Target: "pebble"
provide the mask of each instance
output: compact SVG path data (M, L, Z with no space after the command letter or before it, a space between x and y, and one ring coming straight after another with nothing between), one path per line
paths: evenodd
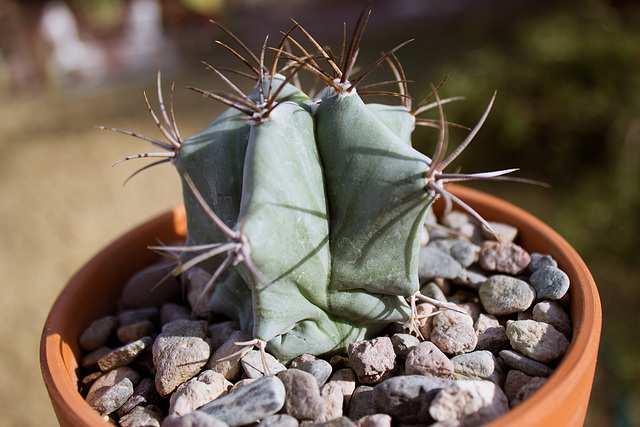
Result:
M159 307L163 304L169 302L182 300L181 289L181 284L171 273L176 266L166 262L161 262L143 269L134 275L125 285L121 294L120 302L125 309L132 309L144 307Z
M510 402L512 408L518 405L528 398L546 383L547 379L540 377L535 377L528 382L519 389L514 400Z
M441 302L448 302L447 298L442 290L435 282L432 281L427 283L421 287L420 292L425 296L432 298Z
M397 333L391 336L391 340L394 348L394 351L398 360L402 361L406 360L407 356L411 350L421 342L416 336L410 334L404 333Z
M350 401L356 387L356 376L354 372L351 368L341 368L334 372L330 377L328 382L337 384L340 388L342 392L343 396L343 412L346 413L349 407Z
M235 332L240 331L240 328L237 322L232 320L228 320L230 321L226 321L215 323L210 323L208 330L208 335L210 338L210 343L211 347L214 352L226 342L231 336Z
M476 350L488 350L496 354L501 350L509 346L509 341L507 336L505 327L499 323L498 319L494 315L488 314L480 313L474 324L474 328L478 337L478 342L476 346Z
M428 246L432 246L449 255L455 260L464 268L466 268L470 266L479 259L480 247L465 239L438 239L431 242Z
M196 377L189 380L181 384L171 396L170 403L169 413L181 416L191 412L221 396L226 395L233 385L222 374L208 370L202 372Z
M160 401L160 397L156 390L154 380L150 378L143 378L135 388L133 394L118 410L118 415L122 417L138 406L143 406L152 404L156 404Z
M497 238L497 241L501 243L510 243L514 242L518 234L519 230L515 227L509 224L499 222L489 221L488 223L493 233L485 227L482 227L483 237L488 240L493 240Z
M120 418L119 423L120 427L160 427L164 417L163 413L147 407L137 406L130 412Z
M529 281L536 291L538 299L559 300L567 293L570 283L569 276L557 267L549 266L545 266L538 269L530 276Z
M498 418L509 410L509 404L507 398L502 390L492 382L481 380L467 380L465 381L454 381L444 386L435 396L429 408L429 413L435 421L459 420L462 425L469 426L478 426L489 422Z
M369 413L357 414L361 416L370 415L377 413L385 413L390 415L397 424L422 424L426 420L430 419L429 409L433 398L439 390L454 380L420 375L406 375L391 378L373 387L373 407L369 409ZM351 416L350 410L350 418L358 419Z
M349 406L348 417L353 420L356 420L368 415L372 415L376 413L374 406L374 387L365 385L361 385L356 387L351 397Z
M154 324L157 323L159 312L158 308L154 307L141 307L143 308L134 309L123 311L118 315L118 323L120 327L127 326L146 321L150 322Z
M534 378L521 371L514 369L508 371L505 381L504 386L504 391L510 403L516 399L518 391L526 384Z
M220 397L198 409L196 412L201 411L205 412L226 423L231 427L244 425L253 423L268 416L275 414L282 409L285 403L285 397L286 393L284 383L276 376L265 376L227 395Z
M82 368L89 370L99 369L98 364L98 360L99 360L106 355L110 353L113 349L109 347L103 346L83 356L80 364Z
M440 222L445 226L457 232L470 239L476 234L478 228L477 221L472 217L468 213L456 210L451 210L448 214L441 217Z
M300 421L307 420L318 420L326 411L326 402L322 398L315 377L307 372L295 368L279 372L276 377L280 379L284 385L286 392L286 398L282 412L292 416Z
M311 374L315 377L318 384L318 387L322 387L327 381L332 374L333 368L330 363L325 360L321 359L317 359L315 360L303 361L297 364L295 369L298 369L307 372Z
M85 329L79 338L79 345L82 350L87 351L92 351L104 346L107 342L110 336L117 326L117 318L114 316L106 316L92 322L89 327Z
M512 368L519 370L529 375L533 376L548 377L553 373L553 369L546 365L529 358L513 350L501 350L499 355L503 362Z
M252 379L259 378L265 375L265 370L264 363L266 361L267 369L270 375L274 375L281 371L286 370L286 367L270 354L265 352L264 357L264 362L262 356L260 351L256 350L250 350L240 359L241 365L244 371L246 377Z
M487 279L486 274L470 269L463 269L462 273L458 277L452 280L455 283L464 286L477 291L483 282L484 283Z
M299 423L297 419L289 415L285 414L275 414L277 415L272 415L261 420L258 425L262 427L298 427Z
M387 414L377 413L379 414L375 414L363 417L355 421L355 424L359 427L392 427L392 417Z
M531 253L531 261L528 267L529 272L532 273L542 267L549 266L557 267L557 261L551 256L547 254Z
M166 303L161 306L159 314L159 323L161 327L176 320L183 319L191 320L191 310L187 307L181 304L173 303Z
M309 423L304 426L313 427L355 427L354 422L347 417L340 417L335 419L327 421Z
M405 364L405 375L423 375L447 378L451 376L454 372L454 364L436 345L429 341L423 341L411 349L407 356Z
M515 275L522 273L527 267L531 261L531 257L523 248L516 244L512 243L502 243L491 241L484 241L481 246L479 263L481 267L486 270Z
M111 386L103 390L99 393L95 393L87 397L87 403L100 414L107 415L113 413L124 404L134 393L134 386L132 382L129 378L123 378L123 379Z
M383 336L370 340L361 341L349 344L348 351L350 365L356 374L357 378L364 384L375 384L394 375L397 368L394 348L390 338L385 336Z
M174 414L168 415L163 421L161 427L228 427L228 424L202 411L195 411L180 417Z
M417 304L416 308L418 316L418 329L421 335L424 340L429 340L433 329L433 314L437 308L433 305L428 303Z
M491 351L484 350L480 350L469 353L456 356L451 359L452 364L457 378L468 379L480 379L490 381L502 388L505 378L505 374L498 361Z
M453 310L444 310L433 316L433 328L430 335L430 339L443 353L455 355L466 353L474 350L477 344L477 336L473 327L473 319L467 314L463 314Z
M164 326L161 333L156 339L153 345L153 362L157 371L155 379L157 389L161 396L167 396L175 390L178 386L198 373L206 364L210 355L210 347L205 339L206 333L206 323L201 321L192 321L181 319L170 323Z
M118 328L116 332L117 337L119 341L125 344L135 341L148 336L152 335L155 329L155 324L147 319L142 321L138 322L124 326Z
M533 309L532 316L532 320L551 324L555 329L564 334L567 339L570 339L572 335L572 325L570 317L564 310L561 305L554 301L543 301L536 304Z
M516 313L524 311L529 308L536 298L536 294L534 289L530 284L523 280L514 277L503 275L493 275L486 280L479 288L479 296L482 304L487 313L495 315L504 315Z
M433 246L425 246L420 248L418 274L419 278L421 282L426 282L435 278L440 278L453 279L459 276L463 270L462 266L452 257Z
M122 368L117 368L102 375L93 382L87 394L86 399L88 402L96 399L110 388L125 378L128 378L134 386L138 384L140 380L140 375L132 369L128 367L120 367Z
M125 366L130 363L147 348L151 346L154 342L151 337L145 337L113 350L99 359L97 363L99 368L104 372L109 371L115 368Z
M239 342L244 342L253 338L248 332L238 330L232 333L222 345L214 352L206 366L206 368L223 374L228 380L233 381L238 379L241 375L243 371L240 359L251 350L251 346L239 346L234 343Z
M342 389L338 383L332 382L328 382L320 388L320 396L325 402L325 411L323 415L319 417L319 421L327 421L339 418L343 416L343 401L344 401Z
M559 360L569 348L569 342L565 336L549 324L532 320L512 321L507 321L506 332L513 349L534 360L545 363Z

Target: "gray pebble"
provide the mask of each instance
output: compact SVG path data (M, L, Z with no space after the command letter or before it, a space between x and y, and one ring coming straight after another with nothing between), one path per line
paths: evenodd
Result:
M300 421L305 420L317 420L325 414L326 410L326 402L321 397L316 378L312 375L298 369L288 369L277 374L277 376L282 382L286 391L286 398L282 412L292 416Z
M361 383L366 384L375 384L394 375L397 368L395 352L390 337L382 336L369 340L356 342L349 344L348 351L350 365L356 374Z
M132 362L137 357L147 348L153 344L153 339L150 337L145 337L113 350L98 360L98 366L104 372L109 371L115 368L125 366Z
M337 384L341 389L343 396L343 412L346 413L349 407L350 399L353 394L356 387L356 376L351 368L341 368L332 374L328 382Z
M455 284L462 285L477 291L482 283L487 280L486 274L474 270L468 269L464 269L458 277L452 280Z
M522 321L507 321L506 332L513 349L534 360L544 363L555 361L560 359L567 351L570 343L565 336L549 324L542 322L538 322L531 320L524 320Z
M208 330L208 335L210 338L211 347L214 352L228 340L231 335L235 332L240 330L239 324L235 321L229 320L229 321L214 323L210 324Z
M531 376L535 376L548 377L553 373L553 369L542 363L536 361L512 350L501 350L499 353L501 359L510 367L521 371Z
M538 269L530 276L529 281L536 291L539 300L549 299L550 300L557 300L563 297L568 291L570 284L569 276L557 267L550 266L546 266Z
M457 311L445 309L433 317L433 328L431 332L430 339L443 353L455 355L473 351L477 344L477 336L473 327L473 321L470 315L457 312Z
M410 334L402 333L397 333L390 337L394 348L394 350L396 355L399 360L405 360L407 356L411 349L420 343L420 340L416 337Z
M510 403L515 400L518 392L522 387L534 378L521 371L513 369L507 373L504 385L504 391Z
M485 270L516 275L520 274L526 269L529 264L531 259L529 254L521 247L513 243L507 243L503 244L498 242L490 241L486 241L481 244L480 261L480 266Z
M452 257L454 259L465 269L479 259L480 247L465 239L439 239L431 242L428 246L433 246Z
M161 396L167 396L175 390L182 383L197 374L208 361L210 354L210 347L205 339L206 333L206 323L201 321L192 321L181 319L170 323L164 326L161 333L156 339L153 345L153 361L157 372L155 379L157 389Z
M456 356L451 359L455 371L456 377L464 379L479 379L491 381L502 388L505 378L505 374L494 355L489 351L485 350L481 350L465 354Z
M253 339L250 333L239 330L232 333L222 345L214 352L206 366L206 368L223 374L228 380L233 381L238 379L241 375L243 371L240 359L251 350L251 346L239 346L234 343L239 342L243 342Z
M555 329L564 334L567 339L570 339L572 335L572 325L570 317L558 303L554 301L542 301L534 306L532 314L532 319L539 322L543 322L551 324Z
M357 414L356 419L366 415L371 415L375 413L385 413L390 415L396 423L405 424L421 424L430 419L429 408L432 400L438 391L454 380L420 375L405 375L391 378L375 386L373 390L373 404L368 413Z
M140 339L144 337L151 336L155 330L155 324L148 320L144 320L142 321L120 327L117 329L116 334L118 338L121 343L126 344Z
M277 415L272 415L261 420L258 425L262 427L298 427L299 423L296 418L286 414L275 414Z
M498 418L509 410L509 404L507 398L502 390L492 382L481 380L468 380L466 381L453 381L437 393L430 406L429 413L435 421L459 420L462 425L477 426L487 423Z
M285 402L285 387L282 382L278 377L270 376L265 376L249 384L244 386L225 396L220 397L200 408L196 412L201 411L205 412L226 423L230 426L237 426L249 424L274 414L281 410Z
M122 292L120 300L125 309L132 309L152 306L159 307L166 302L177 301L181 301L181 285L174 275L170 274L175 267L173 264L162 262L148 267L139 271L126 283Z
M163 421L161 427L228 427L228 424L204 412L198 411L193 412L182 416L178 416L174 414L168 415Z
M441 224L459 233L468 238L473 237L477 232L478 227L477 222L475 219L465 212L456 210L452 210L447 215L443 215L440 219Z
M496 317L490 314L481 313L474 324L474 328L478 337L478 342L475 350L488 350L496 354L499 351L509 346L509 341L506 335L506 330L504 326L500 324Z
M143 378L135 388L133 394L118 410L118 415L122 417L138 406L142 406L159 403L160 397L155 388L155 383L153 379L149 378Z
M549 266L557 267L557 261L551 256L547 254L531 253L531 261L528 267L529 272L532 273L542 267Z
M447 298L441 288L434 282L430 281L421 287L420 291L423 295L436 300L443 302L448 302Z
M160 427L163 419L163 414L150 408L138 406L118 420L121 427Z
M309 373L313 375L316 379L318 383L318 387L322 387L327 381L331 375L333 369L330 363L325 360L321 359L317 359L310 361L305 361L298 363L295 369L298 369Z
M110 336L115 329L117 324L117 318L114 316L106 316L92 322L89 327L85 329L79 338L79 344L80 348L86 351L92 351L104 346L107 342Z
M159 323L160 327L179 319L191 319L191 310L184 305L175 303L166 303L161 306L159 314Z
M514 242L518 234L518 229L515 227L509 224L499 222L489 221L489 224L493 233L484 227L482 229L483 235L486 239L491 240L496 240L502 243L509 243Z
M436 345L429 341L423 341L417 345L408 353L405 364L405 375L423 375L447 378L451 376L454 372L454 364Z
M525 281L510 276L502 275L495 275L490 277L479 287L479 294L480 300L487 313L495 315L505 315L524 311L531 306L536 297L535 289Z
M528 398L547 382L547 378L535 377L528 382L519 389L516 395L516 397L511 403L512 408L518 405Z
M94 381L89 390L85 400L90 401L96 399L97 397L105 392L111 387L125 378L128 378L135 387L140 382L140 375L132 369L128 367L119 367L102 375Z
M348 414L349 418L355 420L368 415L372 415L376 412L374 408L374 387L364 385L356 387L351 397L350 401Z
M148 321L154 324L157 323L158 319L159 311L157 307L145 307L141 308L128 310L123 311L118 314L118 321L119 327L127 326L145 321Z
M169 413L181 416L191 412L221 396L226 395L234 384L225 379L223 375L209 370L201 372L198 376L187 381L178 386L174 393L171 395Z
M369 415L361 418L355 421L355 424L359 427L392 427L392 417L387 414L378 413L380 414Z
M99 360L106 355L110 353L113 349L109 347L104 346L95 350L90 353L84 355L81 360L81 365L84 369L89 370L99 369L98 364L98 360Z
M343 416L343 404L344 398L341 386L335 382L328 382L320 388L320 394L325 403L325 413L320 417L318 421L327 421L339 418Z
M418 274L421 282L426 282L435 278L443 278L452 279L457 277L462 273L463 269L461 265L454 258L432 246L427 246L420 248Z
M134 386L132 382L129 378L124 378L110 387L92 395L87 397L87 403L95 410L101 414L106 415L110 414L122 406L134 393Z
M262 357L261 352L257 350L251 350L239 359L243 368L247 378L259 378L265 375L265 369ZM286 367L270 354L265 352L264 357L264 361L266 363L269 375L274 375L286 369Z

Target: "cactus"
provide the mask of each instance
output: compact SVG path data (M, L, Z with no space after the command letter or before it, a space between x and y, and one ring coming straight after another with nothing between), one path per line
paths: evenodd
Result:
M369 14L362 12L348 46L345 42L340 59L329 53L296 22L275 48L267 48L267 39L258 58L239 39L219 25L240 47L240 53L223 43L219 43L250 68L246 75L257 81L254 90L245 96L218 68L206 65L230 87L230 93L196 91L226 104L229 108L198 134L182 140L173 117L173 104L168 114L162 99L160 75L157 80L162 118L156 117L145 94L146 106L168 143L124 131L120 132L145 139L167 152L138 154L121 160L151 157L161 158L133 174L159 163L172 162L182 179L184 203L187 211L187 241L184 246L158 248L181 253L176 275L198 268L210 277L203 295L210 295L209 308L239 321L241 328L267 344L267 350L283 362L305 352L319 355L343 351L349 343L378 333L391 322L406 321L412 316L412 298L419 297L418 263L421 232L427 211L437 196L462 204L443 188L447 182L471 179L490 179L514 171L510 170L468 175L443 173L443 169L470 143L490 110L493 99L481 119L458 148L446 158L447 127L441 105L459 98L439 100L436 87L426 99L412 108L403 69L394 54L402 45L391 50L358 76L352 76L359 46ZM396 78L390 82L398 85L401 105L368 104L363 101L364 93L390 93L378 90L380 83L356 89L368 72L384 63L389 64ZM439 129L438 146L432 159L411 147L411 135L416 125L428 125ZM297 84L301 72L309 72L326 85L323 91L312 99ZM299 30L318 52L311 54L293 36ZM430 108L437 108L440 118L434 121L415 117ZM303 54L295 55L289 47L292 43ZM266 54L273 52L269 67L265 63Z

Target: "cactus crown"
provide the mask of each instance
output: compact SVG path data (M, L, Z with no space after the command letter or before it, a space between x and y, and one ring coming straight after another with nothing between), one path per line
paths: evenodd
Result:
M158 93L162 122L152 109L145 93L144 100L153 119L168 143L125 131L115 130L147 141L166 152L136 154L118 161L151 157L161 158L135 171L132 176L158 163L173 162L183 183L183 194L187 215L187 241L184 246L155 248L181 254L175 274L187 274L195 270L210 277L201 298L207 297L211 311L236 319L242 328L268 344L266 349L283 361L303 353L324 354L344 350L349 343L376 333L394 321L405 321L414 315L413 302L420 296L417 269L420 236L429 205L439 196L464 207L489 228L485 220L446 190L446 183L475 179L496 179L516 169L474 174L444 173L444 169L468 146L488 116L495 94L476 126L453 152L446 156L448 136L442 105L461 98L439 99L438 92L444 81L419 103L412 105L405 74L395 54L407 41L390 50L358 75L352 76L370 10L360 14L350 42L346 43L346 25L339 57L321 46L297 21L272 49L266 38L259 56L252 53L238 38L220 24L215 24L240 46L240 52L222 42L217 42L249 68L244 72L204 64L230 87L229 93L195 90L230 107L198 134L182 140L173 115L173 86L167 112L158 75ZM437 149L431 159L411 147L411 134L417 124L439 129ZM298 76L306 70L324 83L326 89L314 98L300 88ZM395 79L356 88L371 71L388 63ZM223 72L231 72L255 80L254 91L245 95ZM400 98L400 105L364 103L361 94L389 94ZM298 29L313 47L312 53L291 35ZM415 117L434 107L439 112L437 121ZM379 89L390 84L398 85L398 92ZM265 61L266 53L273 53L268 67ZM292 45L303 54L293 54Z

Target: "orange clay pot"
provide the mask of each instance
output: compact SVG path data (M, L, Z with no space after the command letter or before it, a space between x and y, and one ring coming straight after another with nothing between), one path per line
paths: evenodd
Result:
M115 312L120 292L128 278L142 268L153 263L158 256L146 248L160 241L170 242L184 237L186 232L184 207L177 208L134 229L104 249L73 276L56 301L44 326L40 347L41 370L59 423L63 426L110 426L84 400L78 391L80 350L78 346L79 334L95 319ZM536 218L511 204L481 192L457 186L450 186L450 190L479 212L487 220L504 222L516 226L520 231L520 244L530 252L538 252L552 255L571 280L571 302L570 311L573 323L573 338L569 350L552 375L539 391L502 417L489 424L490 427L526 426L583 426L593 381L602 323L601 305L595 282L585 264L573 248L553 230ZM436 204L436 210L442 210L442 202Z

